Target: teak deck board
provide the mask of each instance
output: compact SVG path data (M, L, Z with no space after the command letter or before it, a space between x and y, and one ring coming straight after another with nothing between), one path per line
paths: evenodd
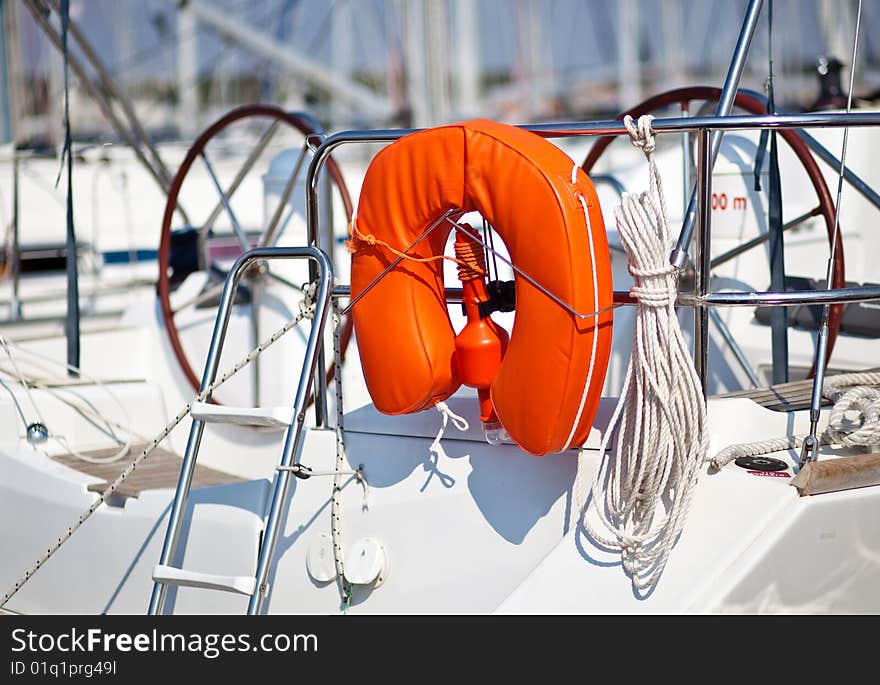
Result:
M807 379L772 385L767 387L731 392L713 396L722 398L733 397L742 397L750 399L768 409L775 411L798 411L808 409L810 405L813 379ZM833 404L829 399L822 397L822 407L829 407ZM861 371L865 373L878 371L880 368L874 368Z
M180 456L161 448L156 448L123 482L114 493L124 497L138 497L143 490L169 488L176 488L182 462ZM98 492L105 490L143 451L145 444L134 444L128 454L123 458L113 463L99 464L84 461L71 454L54 456L54 460L83 473L101 478L103 482L90 484L88 490ZM244 479L196 463L192 484L192 489L204 487L242 482ZM98 458L112 456L118 448L105 449L83 452L85 455Z

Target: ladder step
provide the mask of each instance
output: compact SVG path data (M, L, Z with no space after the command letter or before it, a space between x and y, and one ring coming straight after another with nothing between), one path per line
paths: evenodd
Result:
M227 576L190 571L166 565L157 565L154 569L152 577L154 581L170 585L196 587L208 589L219 590L251 596L256 588L256 578L248 576Z
M293 408L280 406L270 407L236 407L219 405L203 402L197 402L192 405L191 413L192 417L204 422L225 423L243 425L287 428L292 422Z

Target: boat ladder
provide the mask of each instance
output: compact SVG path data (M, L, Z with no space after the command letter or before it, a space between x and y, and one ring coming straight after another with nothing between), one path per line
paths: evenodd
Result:
M318 350L326 323L331 294L332 266L326 254L316 247L275 247L251 249L240 256L227 275L201 382L202 393L214 382L238 282L246 269L256 261L280 259L310 259L314 268L310 271L317 276L317 292L313 295L314 313L293 407L234 407L211 404L209 395L201 402L194 403L191 410L192 422L159 562L152 574L154 584L149 606L149 615L162 614L167 586L188 586L236 593L250 596L247 614L259 614L268 589L268 577L282 520L282 511L291 476L296 471L302 446L305 413L319 355ZM206 423L230 423L248 425L285 427L283 448L274 478L273 489L259 550L256 570L253 576L226 576L193 571L172 566L184 520L184 512Z

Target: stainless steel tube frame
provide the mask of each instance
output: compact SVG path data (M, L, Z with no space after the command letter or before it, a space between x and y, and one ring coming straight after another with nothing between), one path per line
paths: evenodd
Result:
M695 298L684 295L678 298L678 304L690 306L697 304L704 304L715 307L722 306L741 306L745 307L766 306L791 306L807 304L838 304L868 301L880 299L880 286L861 286L815 291L788 291L784 292L764 291L758 292L740 291L709 293L699 298Z
M700 380L703 396L706 397L708 384L708 328L709 320L708 307L702 299L709 291L711 270L710 260L711 242L711 205L713 154L713 146L710 129L700 129L698 136L698 161L696 194L698 225L696 248L694 290L694 361L695 369Z
M786 115L685 117L656 119L651 123L655 134L693 132L708 128L719 131L783 128L820 128L876 126L880 125L880 112L858 112L847 114L823 112ZM316 150L308 169L306 179L306 216L309 244L320 248L320 233L318 223L318 179L320 172L333 150L345 144L360 143L389 143L424 129L388 129L384 130L357 130L341 132L327 137ZM527 125L522 128L546 138L560 138L607 135L627 135L623 122L613 120L592 122L570 122Z
M331 298L333 273L332 264L326 253L315 247L308 247L313 253L318 266L319 284L314 315L301 371L294 404L293 423L286 432L282 456L275 478L270 512L266 524L256 574L256 587L248 606L248 615L259 614L268 591L268 577L274 555L286 497L290 482L291 472L288 467L299 462L303 439L305 418L309 392L316 370L321 343Z
M663 118L655 119L651 125L656 134L691 132L698 132L702 130L724 131L784 128L823 128L880 126L880 112L855 112L847 114L824 112L813 112L787 115L752 115ZM680 295L677 302L682 305L732 306L785 305L846 302L880 299L880 287L840 289L807 293L787 292L783 293L761 292L706 293L701 295ZM306 178L306 216L309 245L320 248L318 200L318 176L333 150L345 144L370 143L390 143L422 129L386 129L382 130L357 130L341 132L327 137L317 149L311 161ZM617 120L553 123L530 125L521 127L545 138L560 138L607 135L628 135L623 123ZM319 375L315 394L316 410L326 416L326 380ZM633 304L625 293L615 293L615 302ZM342 286L334 289L334 296L347 296L348 291ZM696 254L695 260L703 259L702 254Z
M296 435L291 447L291 452L300 438L307 390L311 380L311 373L314 369L314 339L319 335L325 321L331 291L332 268L326 254L316 247L257 247L240 255L227 275L207 356L200 388L200 394L214 382L216 375L237 286L246 268L255 261L260 260L309 258L317 263L320 276L314 319L304 362L304 371L301 375L295 401ZM193 419L190 431L174 500L172 504L167 531L158 565L170 565L177 548L187 496L195 469L196 458L204 429L204 422ZM167 588L166 584L155 582L153 588L148 613L154 615L161 612ZM279 472L276 482L284 480L289 472ZM289 429L285 446L284 456L288 457ZM260 591L259 576L256 593ZM210 401L210 393L205 399Z

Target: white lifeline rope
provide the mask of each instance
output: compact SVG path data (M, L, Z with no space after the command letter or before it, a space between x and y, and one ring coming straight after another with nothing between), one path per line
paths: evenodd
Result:
M642 116L636 129L630 116L624 119L634 145L643 149L650 167L650 191L638 195L626 193L615 213L619 233L627 255L628 268L636 283L629 292L638 300L631 356L620 399L600 445L601 462L593 480L589 499L585 504L586 470L583 449L580 454L575 488L583 526L598 544L621 553L623 566L638 591L644 592L655 584L686 521L692 496L708 446L706 410L698 377L675 314L677 281L675 269L667 262L671 241L660 177L654 159L654 140L650 116ZM619 438L615 456L610 456L607 449L616 428Z
M315 310L316 283L312 283L306 291L305 298L300 305L300 312L292 319L258 346L251 351L218 379L186 405L156 436L134 461L101 493L96 501L84 512L78 518L16 582L0 599L0 609L4 606L45 563L83 524L152 452L190 412L193 404L204 399L217 388L238 372L292 328L305 318L312 318Z
M828 428L819 436L819 444L837 444L849 447L865 447L872 448L880 445L880 380L880 372L842 374L826 377L823 386L823 395L836 401L829 416ZM782 438L731 445L720 451L710 462L712 468L718 470L738 458L800 448L805 436L788 436ZM846 415L853 411L856 415L855 422Z

